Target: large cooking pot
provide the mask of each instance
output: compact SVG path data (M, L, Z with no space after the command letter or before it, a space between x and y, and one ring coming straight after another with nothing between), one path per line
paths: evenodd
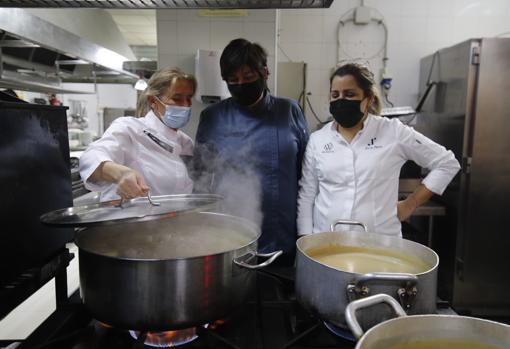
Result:
M351 302L346 309L346 316L347 322L353 333L359 340L355 349L504 349L510 347L510 326L496 322L470 317L450 315L419 315L407 316L400 304L391 297L384 294L380 294ZM356 311L384 303L389 305L399 317L381 323L364 333L357 319Z
M346 329L346 324L344 315L346 306L351 301L371 295L381 293L390 295L400 302L408 314L415 314L436 313L437 270L439 261L438 255L434 251L423 245L401 238L366 232L366 226L359 222L341 220L333 223L331 227L332 231L313 234L301 237L297 240L296 273L296 295L299 302L307 309L321 318ZM364 274L346 271L331 267L318 261L313 257L308 252L325 247L346 246L382 250L392 254L409 256L422 262L424 266L424 271L416 274L404 273L368 273ZM383 305L378 305L369 311L361 311L358 318L363 325L370 327L392 317L392 312ZM334 231L338 224L358 225L364 228L365 232L353 231Z
M248 271L270 264L282 251L261 255L257 254L257 241L261 232L254 224L244 219L224 214L203 212L185 214L171 218L139 222L97 226L87 228L77 233L75 241L79 249L80 289L83 302L96 319L116 327L128 329L158 331L191 327L224 317L245 300L255 281L255 273ZM248 264L257 256L270 257L264 263L256 265Z

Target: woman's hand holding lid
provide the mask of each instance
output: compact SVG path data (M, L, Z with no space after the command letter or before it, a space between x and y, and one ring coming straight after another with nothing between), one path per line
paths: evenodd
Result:
M143 177L137 172L131 169L127 168L121 176L117 182L117 193L121 198L126 199L131 199L136 197L145 196L149 190L148 186L146 185Z

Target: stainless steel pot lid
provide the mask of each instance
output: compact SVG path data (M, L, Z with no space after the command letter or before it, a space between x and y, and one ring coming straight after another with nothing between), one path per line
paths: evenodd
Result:
M90 205L71 207L57 210L43 214L39 219L45 224L56 226L70 226L74 227L100 225L113 224L123 222L139 222L159 219L171 217L184 213L204 211L211 209L223 199L220 195L210 194L185 194L181 195L171 195L142 197L129 200L113 200Z

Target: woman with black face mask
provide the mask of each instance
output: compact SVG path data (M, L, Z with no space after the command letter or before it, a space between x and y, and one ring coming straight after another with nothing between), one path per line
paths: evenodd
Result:
M194 159L198 161L196 174L200 174L195 183L196 190L219 193L224 195L224 209L229 213L251 219L261 226L262 234L259 240L259 251L264 253L283 249L284 255L275 262L292 265L295 251L298 181L301 171L301 164L308 137L308 131L302 111L295 101L271 96L266 84L269 74L267 66L267 54L261 46L243 39L237 39L230 42L223 51L220 60L221 74L227 85L232 97L210 106L202 112L197 132Z
M378 116L381 105L375 86L373 75L366 67L356 64L347 64L338 68L330 78L330 112L335 120L312 134L305 153L298 203L298 235L304 235L329 230L330 224L337 219L355 220L365 223L370 231L383 234L401 236L401 222L409 217L417 207L426 201L434 194L441 194L460 168L459 164L453 153L397 120ZM400 169L407 160L411 160L431 171L413 193L404 200L398 202L398 188Z

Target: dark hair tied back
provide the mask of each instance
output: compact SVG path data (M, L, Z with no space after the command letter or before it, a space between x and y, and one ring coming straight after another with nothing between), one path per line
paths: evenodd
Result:
M382 106L381 100L378 94L374 77L373 73L365 66L357 63L347 63L337 68L330 78L330 87L333 80L336 76L342 77L348 75L352 76L356 81L357 85L363 90L365 97L371 97L372 101L369 107L369 112L377 115L380 113Z

